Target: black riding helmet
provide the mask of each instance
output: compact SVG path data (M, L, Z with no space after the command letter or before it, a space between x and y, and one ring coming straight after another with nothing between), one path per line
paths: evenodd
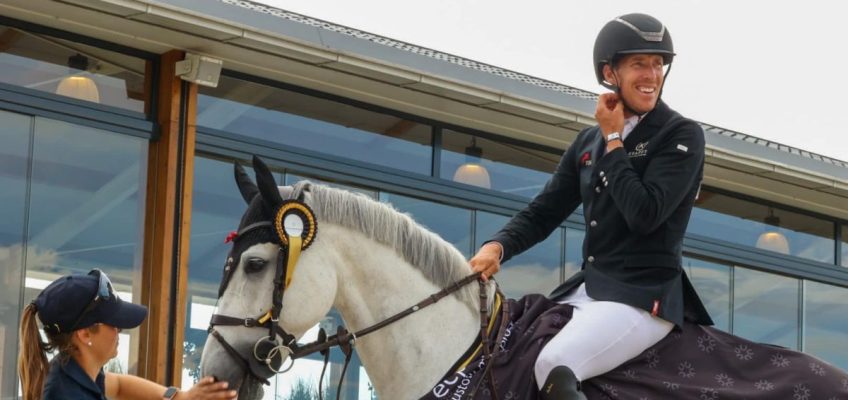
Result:
M655 18L645 14L633 13L618 17L607 23L600 31L595 42L593 56L594 68L598 83L609 89L617 91L617 87L605 81L603 74L603 67L606 63L613 66L620 56L628 54L659 54L663 56L664 64L669 66L666 76L670 70L672 60L675 55L670 34L663 24Z

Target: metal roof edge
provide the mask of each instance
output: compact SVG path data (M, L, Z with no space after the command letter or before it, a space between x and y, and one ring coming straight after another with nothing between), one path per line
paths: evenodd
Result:
M360 68L368 68L384 73L389 69L399 76L405 76L432 84L445 85L445 89L466 91L479 97L498 98L501 103L560 118L565 114L574 114L578 123L592 123L597 94L565 85L377 35L247 0L220 0L199 2L194 0L99 0L105 3L155 15L218 31L235 39L246 38L259 38L271 46L295 46L301 51L328 62L351 63ZM848 162L701 122L708 144L716 152L744 160L770 164L773 171L788 170L815 180L814 177L848 183ZM195 17L197 21L188 21L179 14ZM83 0L63 0L67 3L78 3ZM164 13L156 8L167 9Z

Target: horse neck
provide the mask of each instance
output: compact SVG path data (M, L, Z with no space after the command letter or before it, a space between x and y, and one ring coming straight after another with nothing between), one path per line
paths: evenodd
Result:
M372 382L381 398L399 399L418 398L432 388L474 341L479 330L479 317L475 310L478 306L451 295L424 309L357 340L357 350ZM348 329L354 331L373 325L417 303L442 289L426 278L419 269L411 265L399 256L395 250L345 228L325 226L322 233L336 245L344 262L337 273L339 291L334 305L344 319Z

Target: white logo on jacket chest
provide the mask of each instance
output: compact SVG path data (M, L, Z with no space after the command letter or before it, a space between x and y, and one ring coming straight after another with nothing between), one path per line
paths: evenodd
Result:
M642 142L636 145L634 149L634 150L631 151L627 153L629 158L639 157L643 157L647 155L647 149L648 141L644 142Z

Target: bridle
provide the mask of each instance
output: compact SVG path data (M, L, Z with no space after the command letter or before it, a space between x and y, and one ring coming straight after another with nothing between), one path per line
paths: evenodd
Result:
M240 229L234 236L238 238L257 230L272 230L279 249L273 283L272 308L257 318L241 318L218 314L212 314L208 331L240 365L243 371L264 384L269 385L269 378L276 374L287 372L294 365L294 360L318 352L324 356L324 365L319 382L323 382L323 377L329 358L329 349L337 345L346 356L338 387L336 399L340 396L341 386L357 339L380 329L435 303L474 281L478 281L480 286L481 346L484 356L490 359L495 357L499 351L496 340L492 341L487 331L490 319L496 317L489 314L487 293L479 272L472 274L429 296L416 304L366 328L351 332L339 325L336 334L328 337L323 329L319 330L318 340L301 346L296 342L296 338L279 325L283 294L290 283L300 253L311 245L317 232L317 224L313 211L301 200L290 199L283 202L275 211L273 221L262 221L250 224ZM216 330L214 326L239 326L268 329L268 334L259 339L253 346L253 358L244 357ZM231 252L227 259L219 291L219 299L223 294L238 264ZM490 368L493 362L489 362L487 370L493 395L496 399L494 377ZM498 332L498 339L503 334L507 318L502 318L502 325ZM292 360L288 367L282 368L286 355ZM505 302L502 308L503 315L508 316L508 309ZM319 384L319 398L322 398L322 389Z
M295 337L278 325L279 318L282 308L282 300L285 289L290 283L300 252L311 246L317 231L317 226L313 211L301 199L290 199L282 202L273 213L273 220L256 222L243 227L234 235L235 240L257 230L270 230L273 234L273 242L278 245L278 253L273 283L272 306L266 313L254 318L242 318L213 313L210 322L209 332L235 360L240 362L242 369L256 379L265 384L269 384L268 378L275 374L284 372L292 367L281 369L285 356L293 354L298 348ZM239 326L268 329L268 334L259 339L253 346L253 359L245 358L216 330L214 326ZM219 287L219 298L223 295L238 265L233 253L235 246L227 258L221 283Z

